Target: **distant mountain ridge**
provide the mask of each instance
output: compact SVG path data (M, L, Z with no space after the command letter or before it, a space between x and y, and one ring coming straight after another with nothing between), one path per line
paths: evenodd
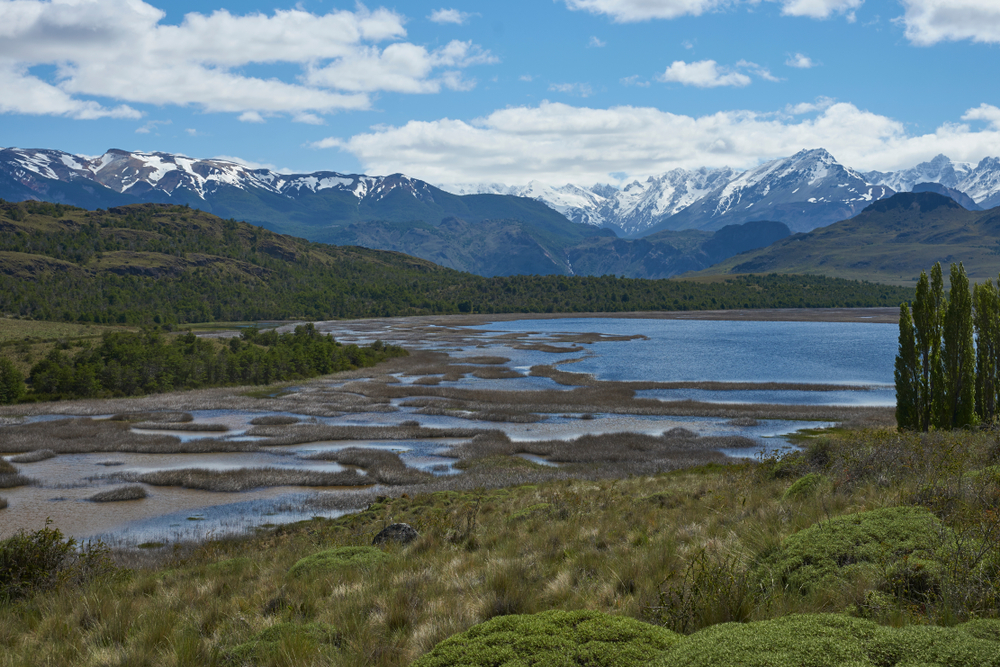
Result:
M911 192L919 184L936 183L968 197L981 209L1000 206L1000 158L985 158L978 164L954 161L943 155L908 169L891 172L862 172L840 164L824 149L804 150L790 157L773 160L741 173L730 168L686 170L678 169L640 181L634 181L620 190L600 183L589 188L571 184L556 188L533 182L526 186L508 186L501 184L469 184L450 186L446 189L459 193L492 192L529 197L542 201L575 222L611 228L625 237L644 236L662 229L717 229L726 225L756 219L781 220L795 231L807 231L854 216L871 202L901 192Z

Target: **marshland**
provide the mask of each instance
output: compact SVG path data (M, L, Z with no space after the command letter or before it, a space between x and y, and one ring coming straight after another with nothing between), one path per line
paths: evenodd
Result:
M416 318L316 323L345 344L386 340L410 352L368 368L268 387L225 387L142 397L27 404L2 408L2 532L48 539L54 529L78 542L60 585L44 585L3 611L0 664L344 664L405 665L431 651L439 642L489 619L555 610L601 612L663 629L659 651L697 639L700 631L726 621L765 622L799 612L835 612L876 627L946 625L992 616L1000 584L994 573L1000 526L995 520L1000 444L992 432L897 434L891 384L897 332L887 311L814 312L815 322L756 318L685 321L662 318ZM883 549L845 553L808 531L847 516ZM403 521L418 530L416 542L371 547L376 532ZM796 549L812 550L823 571L795 570ZM720 664L710 653L696 661L663 664ZM849 626L845 643L871 632Z

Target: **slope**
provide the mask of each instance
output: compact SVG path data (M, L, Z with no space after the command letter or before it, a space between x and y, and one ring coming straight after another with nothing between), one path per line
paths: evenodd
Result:
M804 234L796 234L765 248L732 257L704 271L701 275L719 275L757 273L805 273L902 285L912 285L921 272L940 260L943 264L962 261L972 280L995 279L1000 269L1000 208L984 211L967 211L951 198L930 192L918 193L899 193L890 198L873 203L857 216Z

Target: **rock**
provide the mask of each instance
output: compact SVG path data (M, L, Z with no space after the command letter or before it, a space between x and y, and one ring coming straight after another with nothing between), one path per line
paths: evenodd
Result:
M405 523L396 523L388 526L378 533L373 540L373 545L381 545L387 542L393 541L402 544L408 544L419 537L419 533L412 527Z

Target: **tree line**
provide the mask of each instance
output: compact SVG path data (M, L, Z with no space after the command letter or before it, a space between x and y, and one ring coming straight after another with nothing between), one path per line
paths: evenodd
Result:
M930 278L922 271L911 308L905 303L900 305L899 344L894 373L897 398L896 418L899 428L922 431L961 428L979 424L992 425L998 421L1000 405L1000 285L988 280L971 288L962 263L950 267L950 287L946 296L941 265L937 262L931 270Z
M131 396L227 385L258 385L309 378L355 368L372 366L388 358L408 354L402 348L377 341L369 346L344 345L321 333L311 324L305 324L287 334L248 329L223 344L188 333L170 337L154 330L138 332L116 332L105 334L99 344L82 348L73 355L56 348L31 368L28 380L30 391L25 390L24 381L7 359L0 359L0 403L33 400Z

